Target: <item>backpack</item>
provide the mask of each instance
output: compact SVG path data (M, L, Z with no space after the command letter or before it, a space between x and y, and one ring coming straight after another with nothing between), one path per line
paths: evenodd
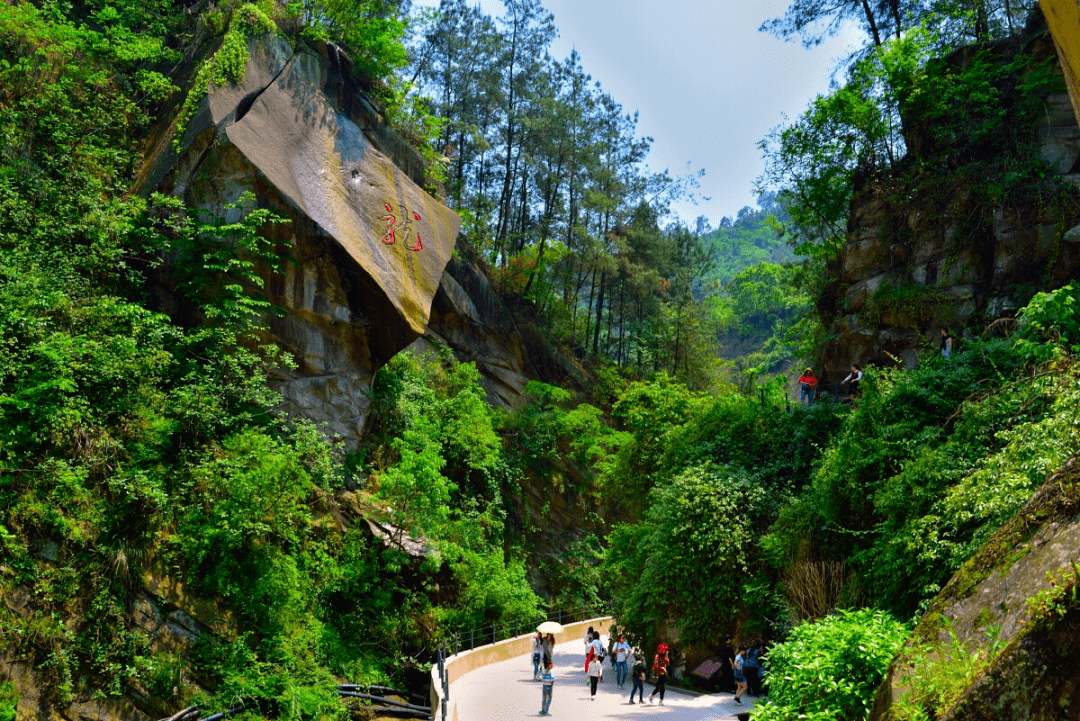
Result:
M666 654L658 654L654 662L652 669L652 674L655 676L666 674L666 670L669 662Z

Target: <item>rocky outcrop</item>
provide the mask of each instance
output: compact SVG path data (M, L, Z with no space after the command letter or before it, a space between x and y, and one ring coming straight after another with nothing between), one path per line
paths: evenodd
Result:
M430 350L435 343L452 348L458 361L476 363L489 403L497 407L519 407L524 401L524 388L529 379L572 388L583 388L587 381L585 372L560 350L547 341L532 322L506 305L493 288L483 261L467 242L461 242L455 255L448 264L433 303L429 325L423 337L414 344L413 350Z
M834 341L827 345L823 365L825 383L843 378L852 363L915 366L918 351L937 348L941 326L982 328L998 318L1012 315L1036 289L1060 286L1080 273L1080 227L1076 227L1080 179L1080 131L1067 93L1048 96L1036 132L1036 152L1052 180L1046 186L1057 190L1043 193L1014 193L1010 202L1004 194L985 193L985 184L1005 181L979 176L935 186L912 177L896 186L874 181L865 183L853 199L845 245L829 272L837 281L824 298L821 311L833 321ZM1052 56L1053 48L1049 35L1036 36L1027 49L1036 59Z
M459 360L476 363L490 403L501 407L520 406L528 379L573 386L583 385L584 372L537 333L534 325L506 306L493 289L483 262L467 244L452 258L460 222L452 211L421 188L425 173L419 157L384 121L372 103L350 82L349 60L332 45L294 50L285 38L269 35L251 41L244 78L238 85L210 89L174 148L175 123L163 123L151 137L137 189L146 194L155 189L182 197L188 207L234 221L236 211L226 208L246 191L255 193L260 206L274 209L291 222L265 229L267 235L289 247L293 261L280 276L265 272L265 295L286 313L269 321L273 339L295 357L297 368L277 370L272 383L284 398L282 412L314 420L329 435L340 437L350 447L358 444L369 412L371 380L379 367L408 345L420 351L439 343L452 349ZM176 313L179 303L170 296L167 276L159 287L167 308Z
M958 647L949 630L970 654L981 649L985 655L991 625L1000 629L997 652L951 705L934 718L956 721L1045 721L1080 718L1080 604L1074 595L1075 577L1072 564L1080 561L1080 456L1073 456L1058 473L1052 475L1016 517L996 532L947 584L917 626L912 640L894 661L876 697L872 721L907 718L897 707L911 693L905 677L928 651L948 660Z
M285 38L269 35L251 40L243 81L234 86L211 88L185 129L177 151L171 142L177 124L164 124L152 135L138 190L160 190L183 198L188 207L233 221L237 211L227 208L246 191L254 192L260 206L272 208L291 222L268 229L267 235L288 246L293 260L283 277L265 272L266 296L287 312L269 323L274 339L298 361L296 370L280 370L273 383L285 398L283 411L315 420L324 431L355 445L363 431L369 404L367 393L375 370L426 331L432 304L461 226L457 215L421 188L423 166L415 152L389 128L372 104L351 84L348 59L332 45L294 50ZM175 306L164 277L161 292Z

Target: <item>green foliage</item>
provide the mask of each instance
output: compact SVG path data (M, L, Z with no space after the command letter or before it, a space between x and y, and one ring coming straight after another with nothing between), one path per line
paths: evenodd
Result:
M259 4L244 3L233 9L229 9L225 32L219 49L200 65L189 90L178 113L173 149L180 153L187 125L194 116L199 104L214 86L222 88L228 85L237 85L243 81L249 56L248 45L252 38L276 31L277 26L267 13L266 3ZM222 22L220 15L221 11L215 9L207 22L213 28L214 24Z
M1039 360L1047 360L1055 348L1055 342L1067 348L1075 355L1080 341L1080 311L1077 307L1077 291L1071 283L1054 291L1042 293L1036 293L1018 315L1018 319L1022 333L1018 342L1023 349Z
M766 489L752 482L744 470L706 464L689 467L666 484L653 489L641 525L618 527L610 540L611 546L607 567L621 578L625 586L617 609L621 624L641 643L656 640L661 623L670 618L678 619L681 643L706 642L714 638L718 625L732 622L740 589L748 576L754 547L753 520L759 516L766 502Z
M17 705L20 697L15 690L14 685L9 682L0 683L0 721L15 721Z
M407 63L407 54L403 43L408 23L400 16L396 1L390 0L303 0L290 6L300 12L304 25L303 36L315 41L333 40L350 55L356 69L368 78L385 79Z
M877 687L893 656L908 636L909 629L882 611L866 609L857 611L841 611L824 619L796 626L786 641L773 647L765 658L769 671L769 701L756 705L750 715L754 721L779 721L797 717L825 721L860 721L868 717Z
M1054 621L1064 616L1070 610L1077 607L1080 602L1080 571L1075 562L1070 561L1071 573L1066 569L1058 569L1056 573L1048 570L1046 574L1049 587L1042 589L1033 596L1028 598L1025 603L1026 610L1035 622L1046 621Z
M896 717L905 721L920 721L937 718L947 711L993 661L1003 649L1000 626L990 625L983 632L987 640L982 644L962 642L956 635L950 620L946 619L944 624L949 638L947 642L936 641L924 644L908 652L900 676L906 686L906 692L900 695L895 705Z

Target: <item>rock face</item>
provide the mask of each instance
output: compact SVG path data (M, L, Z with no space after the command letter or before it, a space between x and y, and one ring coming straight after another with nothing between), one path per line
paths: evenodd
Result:
M1050 95L1036 134L1038 156L1073 198L1065 202L1035 200L987 207L987 195L970 183L895 196L870 183L853 199L846 242L830 273L839 280L823 304L824 315L834 318L835 340L827 346L823 366L823 381L829 383L845 377L851 364L916 365L918 350L937 349L941 327L984 327L1000 317L1011 317L1036 289L1061 286L1080 271L1080 236L1075 199L1080 181L1080 135L1068 94ZM1043 35L1029 48L1037 59L1054 53L1049 36ZM1017 287L1028 293L1018 298Z
M975 678L951 707L935 718L959 721L1045 721L1080 718L1080 601L1073 599L1067 585L1075 581L1071 563L1080 561L1080 456L1072 457L1059 472L1050 477L1031 500L1010 522L996 532L947 584L914 631L914 639L893 662L875 700L871 721L883 721L904 718L896 706L909 693L904 677L911 665L919 662L918 646L929 644L947 658L952 646L945 620L970 652L987 646L987 629L994 624L1000 628L1000 651ZM1059 601L1042 608L1041 600L1058 588ZM1029 600L1042 592L1039 603L1029 604ZM1054 574L1053 586L1048 573Z
M523 402L525 384L531 379L562 386L582 388L586 382L585 373L559 350L546 341L531 322L505 305L499 298L491 284L482 261L468 243L462 242L455 257L448 264L433 303L430 321L424 337L415 344L415 350L429 349L434 342L451 347L459 361L475 363L481 375L481 383L487 393L488 402L497 407L519 407Z
M279 373L274 384L286 399L284 411L315 420L327 432L355 444L363 430L369 404L366 394L376 369L425 332L434 299L455 244L461 220L453 212L422 189L423 166L417 154L387 126L375 109L349 81L349 61L333 46L294 50L284 38L269 35L251 40L244 79L239 85L211 89L181 137L179 153L171 145L176 123L152 135L138 191L161 190L183 198L187 206L232 221L238 211L226 209L246 191L254 192L260 207L270 207L292 222L268 230L269 236L288 245L293 259L284 276L266 274L268 300L285 309L285 316L270 320L273 337L296 358L298 369Z

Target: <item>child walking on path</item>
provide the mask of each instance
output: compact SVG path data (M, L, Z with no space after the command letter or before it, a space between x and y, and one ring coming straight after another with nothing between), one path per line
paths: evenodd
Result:
M736 680L736 692L734 697L734 701L741 704L741 696L747 689L747 685L743 669L746 653L745 647L740 647L735 659L733 667L735 682Z
M555 678L552 671L553 664L548 662L545 671L541 678L542 684L542 709L539 715L546 716L550 715L549 710L551 704L553 685Z
M599 655L591 654L591 659L588 665L588 673L591 692L591 700L595 701L598 684L602 676L602 662Z
M630 704L634 704L634 693L637 692L639 697L639 703L644 703L643 693L646 670L645 664L643 659L638 657L632 670L632 679L633 685L630 697Z

